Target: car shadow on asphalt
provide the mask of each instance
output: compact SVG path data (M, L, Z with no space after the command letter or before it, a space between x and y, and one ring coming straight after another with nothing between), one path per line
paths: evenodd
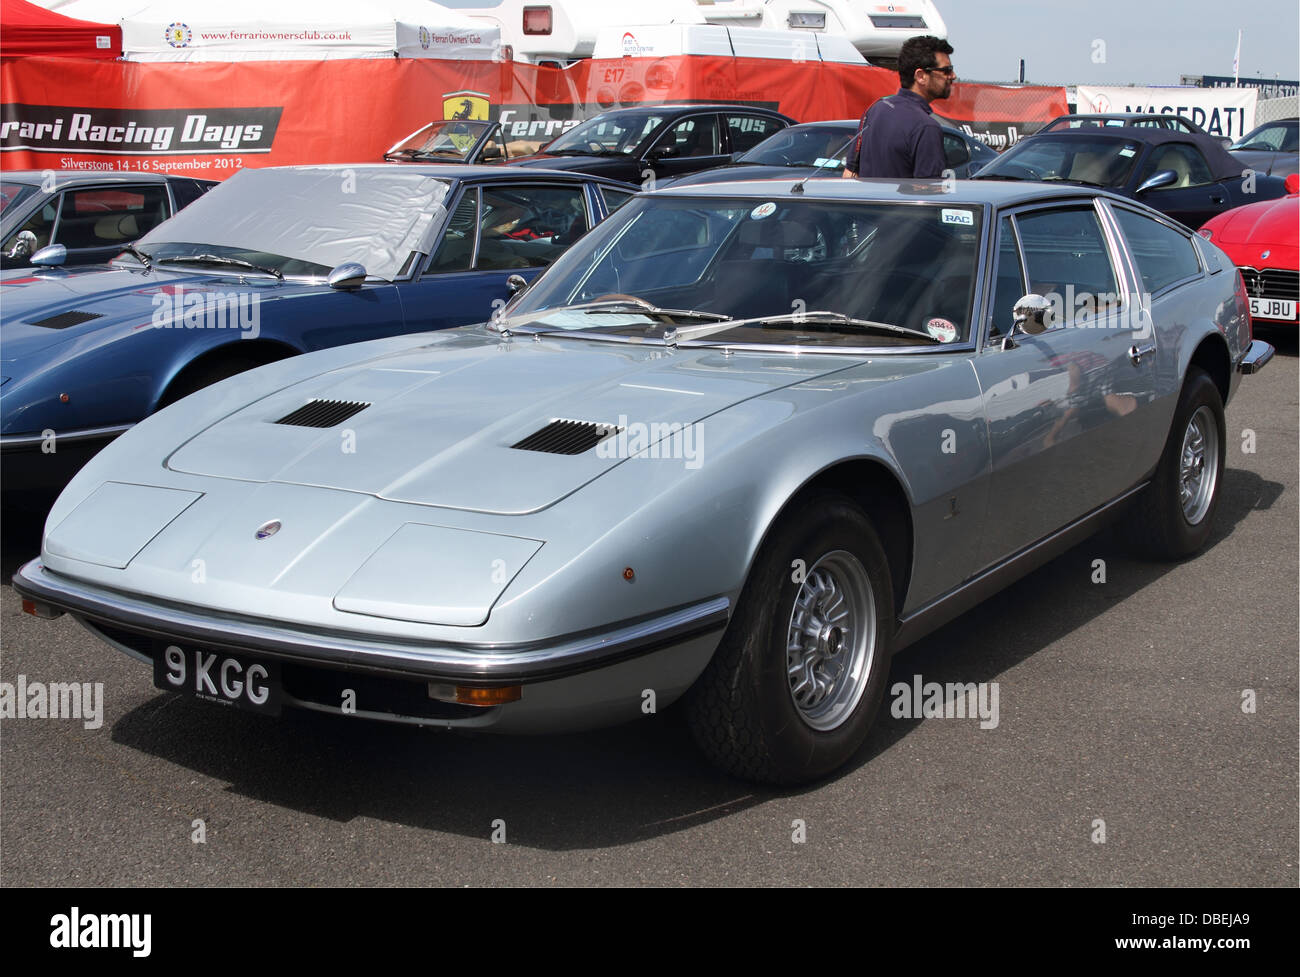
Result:
M260 802L340 822L366 817L411 827L487 839L497 818L507 823L509 843L556 851L610 847L673 834L777 799L821 789L849 776L907 736L922 720L891 717L887 697L876 726L854 760L823 782L795 790L772 790L742 783L714 771L697 753L678 709L630 725L578 734L537 737L474 736L288 710L279 720L215 707L163 693L122 717L112 728L113 741L229 784L228 790ZM922 673L927 682L988 682L1160 579L1180 564L1146 562L1129 555L1117 531L1105 530L1016 583L1015 614L1007 614L1005 602L992 599L907 649L893 664L889 685ZM1227 469L1211 549L1224 541L1253 510L1272 507L1284 488L1245 470ZM1092 560L1107 561L1107 583L1091 584Z

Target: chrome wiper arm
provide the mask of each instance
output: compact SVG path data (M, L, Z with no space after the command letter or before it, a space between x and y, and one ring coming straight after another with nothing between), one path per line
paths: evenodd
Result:
M936 344L941 342L930 334L887 323L857 319L838 312L821 310L807 312L749 318L702 325L681 327L666 332L664 338L666 343L673 345L684 340L694 339L725 331L732 328L756 324L800 323L810 321L831 322L901 335L916 337Z
M187 263L229 265L247 268L272 275L278 279L283 280L284 276L281 271L243 260L210 254L200 254L187 256L173 256L157 259L158 264L171 263Z
M132 244L128 244L122 249L126 252L137 258L144 266L147 272L151 267L152 257L147 253L142 251Z

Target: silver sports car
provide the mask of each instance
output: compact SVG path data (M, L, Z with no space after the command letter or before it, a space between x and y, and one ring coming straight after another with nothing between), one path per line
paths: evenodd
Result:
M1274 350L1252 337L1247 298L1236 270L1217 247L1142 205L1096 189L1026 183L785 180L706 185L639 195L587 235L487 325L322 350L257 369L194 394L138 424L81 470L50 512L40 558L23 566L13 581L32 614L71 613L103 641L151 666L157 687L261 712L289 706L430 726L509 732L557 731L630 721L682 699L700 748L730 773L760 781L797 784L832 772L861 746L881 702L892 654L1117 517L1129 519L1132 538L1158 559L1190 556L1210 535L1226 460L1224 410L1242 375L1262 368Z

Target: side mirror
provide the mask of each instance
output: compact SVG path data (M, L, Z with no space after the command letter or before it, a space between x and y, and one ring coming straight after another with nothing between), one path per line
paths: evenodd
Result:
M1287 195L1294 195L1300 192L1300 173L1291 173L1285 179L1284 185Z
M1161 170L1150 177L1137 187L1135 192L1139 195L1147 191L1161 188L1172 185L1178 181L1178 175L1172 170Z
M670 144L656 147L649 152L649 159L656 160L674 157L678 155L678 148L674 145Z
M332 288L344 290L358 289L364 284L367 274L365 267L358 262L345 262L332 269L327 278L327 284Z
M34 254L31 259L31 264L44 267L52 267L64 265L67 257L67 248L61 244L54 244L41 249Z
M23 230L18 233L11 249L5 256L9 258L26 258L36 250L37 238L31 230Z
M1017 331L1029 335L1038 335L1047 329L1047 316L1052 307L1050 301L1041 295L1029 293L1017 301L1013 309L1013 326L1002 340L1002 349L1007 350L1015 347L1014 337Z
M522 275L514 274L509 276L506 283L508 291L513 295L517 295L527 290L529 283Z

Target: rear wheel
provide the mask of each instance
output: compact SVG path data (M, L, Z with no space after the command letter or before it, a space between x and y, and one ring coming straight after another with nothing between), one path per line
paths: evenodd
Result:
M689 721L696 741L712 762L740 778L779 784L794 784L815 780L845 763L863 743L879 708L889 670L894 615L891 580L884 551L869 519L851 500L839 494L820 493L807 499L772 535L757 558L722 643L688 698Z
M1152 481L1128 515L1128 530L1140 550L1153 558L1173 560L1188 557L1202 548L1209 538L1219 500L1226 450L1224 410L1218 388L1206 373L1193 366L1186 378L1163 453Z

